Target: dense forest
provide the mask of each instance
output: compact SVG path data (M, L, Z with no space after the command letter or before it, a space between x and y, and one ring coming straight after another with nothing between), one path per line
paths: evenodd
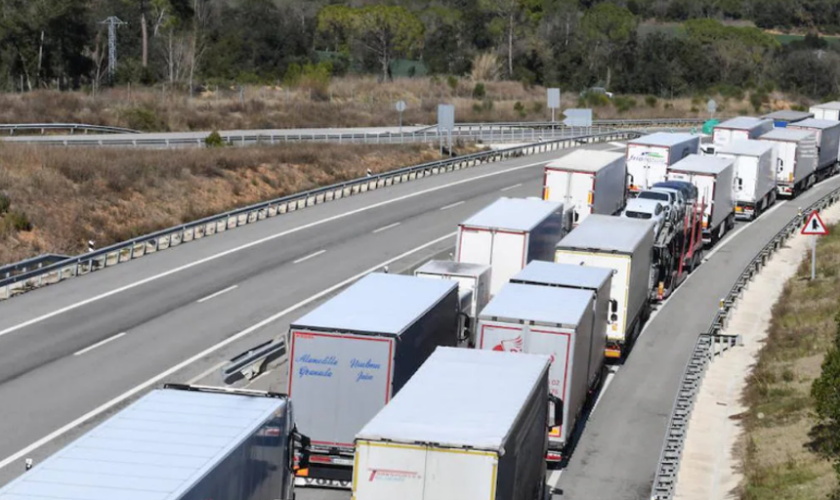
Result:
M840 50L819 36L840 31L840 0L429 0L351 1L305 0L0 0L0 88L9 91L27 91L39 88L95 90L109 84L171 85L193 90L209 84L256 83L294 85L303 80L321 82L349 73L373 73L385 78L426 74L469 75L476 81L505 79L577 90L599 85L615 92L675 96L715 88L731 89L783 90L821 98L840 94ZM118 63L114 80L108 78L108 27L102 22L113 15L125 23L117 27ZM784 45L766 29L794 30L811 36ZM654 23L670 22L671 30L649 29L663 26Z

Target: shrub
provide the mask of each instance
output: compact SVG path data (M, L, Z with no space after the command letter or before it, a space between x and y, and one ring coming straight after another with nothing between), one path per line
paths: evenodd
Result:
M513 106L514 111L518 113L520 117L525 117L527 113L525 110L525 106L519 101L515 102L514 107Z
M0 193L0 215L4 214L5 213L9 210L11 203L11 202L8 196L2 193Z
M750 96L749 100L755 112L757 113L760 111L764 101L766 99L766 95L762 97L762 94L757 92L753 92Z
M593 92L588 92L586 95L586 101L590 107L601 107L609 105L610 99L604 94Z
M545 104L541 101L534 101L532 105L532 109L534 113L542 113L544 109Z
M474 99L481 100L486 97L486 88L484 84L479 82L475 84L472 92L472 96Z
M655 96L649 95L645 97L645 102L647 106L652 108L656 107L657 103L657 99Z
M694 106L692 106L690 110L693 113L699 113L700 109L698 107Z
M471 77L473 81L493 81L498 80L501 70L497 55L490 53L476 55L472 62Z
M18 210L13 210L4 217L4 223L9 227L17 231L31 231L32 225L26 213Z
M627 111L635 107L636 103L635 99L630 97L619 96L614 99L613 103L619 112L622 113Z
M166 130L167 128L163 119L159 117L154 109L147 107L134 107L126 110L123 117L128 127L137 130L150 132Z
M460 83L458 78L452 75L451 75L447 77L447 84L453 92L457 92Z
M221 136L218 131L214 130L205 138L205 146L209 148L217 148L225 146L225 141Z

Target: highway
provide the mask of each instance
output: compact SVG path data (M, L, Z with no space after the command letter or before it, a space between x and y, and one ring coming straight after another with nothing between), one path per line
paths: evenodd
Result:
M112 269L54 285L0 303L0 485L23 471L23 458L33 457L37 462L147 389L166 381L192 381L216 371L219 362L285 330L288 324L349 280L388 263L393 273L453 247L456 224L498 197L539 195L542 164L564 152L516 159L420 180L291 213L117 266ZM620 149L622 145L604 144L602 148Z

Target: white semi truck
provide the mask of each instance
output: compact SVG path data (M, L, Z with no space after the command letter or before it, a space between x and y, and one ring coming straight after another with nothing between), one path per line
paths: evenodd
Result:
M683 133L672 133L658 132L628 142L626 153L627 177L628 188L631 195L635 196L641 191L649 189L656 183L666 180L667 167L691 154L696 154L699 150L699 136Z
M836 174L838 170L838 161L840 158L840 121L834 120L807 119L790 125L789 128L796 130L801 130L812 131L815 135L818 153L818 158L816 174L817 181L821 180L829 176Z
M738 140L745 140L754 139L768 132L774 128L774 123L772 119L767 119L743 116L730 119L714 126L713 131L713 143L715 148L726 145Z
M734 159L712 156L692 155L671 166L668 173L668 180L691 182L698 190L698 202L703 208L702 224L703 230L703 239L713 244L721 238L735 226L735 201L733 195Z
M622 210L626 202L626 158L624 154L613 152L590 150L577 150L545 165L543 185L543 199L549 201L562 202L566 211L573 211L571 219L572 225L576 226L591 214L615 215Z
M357 434L353 483L353 500L548 500L547 469L544 458L547 451L547 428L554 423L549 420L550 399L548 395L549 357L545 356L462 349L438 348L392 401L378 412Z
M777 153L776 148L771 142L755 140L746 140L734 142L718 148L716 155L722 158L732 159L735 165L733 191L736 202L735 213L736 219L753 220L775 203L777 195L775 167L777 163Z
M818 158L816 136L811 130L797 130L789 127L782 129L776 129L761 136L758 140L770 142L776 146L776 176L777 192L779 196L793 197L810 188L816 181L816 173Z
M809 111L813 114L816 119L840 121L840 102L834 101L815 105L810 107Z

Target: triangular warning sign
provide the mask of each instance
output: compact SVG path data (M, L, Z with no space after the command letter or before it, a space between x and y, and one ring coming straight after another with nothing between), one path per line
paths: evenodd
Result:
M812 211L801 231L801 235L814 235L823 236L828 235L828 230L817 212Z

